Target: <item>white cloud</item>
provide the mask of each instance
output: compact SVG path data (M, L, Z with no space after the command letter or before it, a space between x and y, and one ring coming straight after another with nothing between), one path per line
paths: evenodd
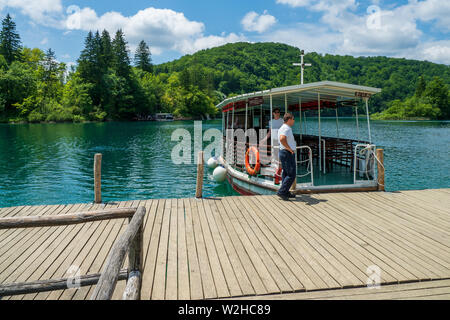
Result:
M11 8L19 10L23 14L28 16L35 22L45 25L55 25L60 17L63 11L62 0L0 0L0 10L4 10L6 8Z
M341 9L349 7L355 7L356 5L355 0L338 0L340 1L332 0L275 0L279 4L284 4L294 8L301 7L307 7L312 10L320 11L326 9L334 10L337 9Z
M287 28L282 28L256 37L257 41L272 42L279 42L291 45L302 49L308 52L316 51L315 52L325 53L336 52L337 47L343 40L342 35L338 33L333 33L329 32L328 28L323 26L318 26L314 24L309 24L299 23Z
M449 63L449 50L450 46L448 41L436 41L427 37L418 25L418 21L430 23L439 31L444 33L450 30L450 1L428 0L421 1L411 0L406 4L398 6L390 6L385 8L375 7L367 7L367 12L357 13L358 3L354 0L333 1L329 0L277 0L277 3L288 5L292 7L307 7L307 10L321 13L320 26L320 32L316 32L310 28L306 28L300 31L288 26L268 36L273 41L282 38L289 42L289 34L295 35L299 40L290 40L303 44L303 48L307 49L306 46L313 46L315 51L340 54L363 55L385 55L429 60L440 63ZM309 36L310 31L315 36ZM372 3L379 3L379 1L372 1Z
M284 4L288 5L292 7L301 7L309 5L311 2L311 0L277 0L276 2L280 4Z
M395 11L381 11L378 13L379 17L379 24L373 26L367 21L368 17L360 17L354 16L349 24L344 24L338 30L343 34L344 40L339 49L342 52L354 54L387 54L392 55L401 50L415 47L419 44L422 33L417 27L416 23L400 12Z
M440 28L444 28L446 31L450 31L450 1L434 0L421 1L419 2L415 0L406 6L411 11L411 15L416 19L427 22L434 21L438 22L436 26Z
M405 58L424 60L450 65L450 40L442 40L440 41L431 41L423 43L416 47L403 53L400 57L407 57Z
M66 35L74 30L91 31L107 29L112 35L119 29L123 30L132 50L136 48L139 41L144 40L149 43L153 54L161 54L167 50L174 50L184 53L192 53L198 50L237 41L246 41L245 36L232 33L219 35L205 35L205 25L201 22L189 20L183 13L168 9L157 9L152 7L138 11L135 15L125 16L119 12L110 11L99 16L94 9L87 7L83 8L73 5L66 8L62 6L62 0L0 0L0 10L12 8L29 17L29 24L39 24L65 30L62 34Z
M243 41L245 38L232 33L228 35L214 36L204 36L205 27L202 22L192 21L186 18L184 14L168 9L163 9L149 8L139 11L135 15L126 17L117 12L108 12L99 17L92 8L84 8L75 11L67 17L65 25L68 29L83 30L87 31L92 30L101 30L105 29L112 33L119 29L123 30L132 48L143 39L148 42L154 54L160 54L166 50L175 50L185 53L193 53L195 51L230 42Z
M257 13L253 11L248 13L247 13L242 20L241 23L246 31L255 31L259 33L265 32L266 31L277 22L276 18L274 16L270 15L269 15L266 10L262 15L257 14Z
M440 62L445 64L450 65L450 41L442 41L440 42L434 42L428 43L424 45L424 49L422 50L423 54L419 57L416 56L416 58L429 60L432 61L440 61Z
M221 36L207 36L198 38L193 41L189 40L185 40L175 45L175 48L182 52L191 54L201 50L219 46L229 43L233 43L238 42L247 41L246 37L242 35L237 35L234 33L230 33L232 34L226 35L222 34Z
M385 54L395 54L398 50L418 46L421 34L415 23L399 9L395 11L379 11L371 15L358 15L353 12L357 7L355 0L334 1L328 0L310 0L310 9L322 13L320 25L301 25L297 31L287 28L286 36L289 40L289 34L296 34L296 38L303 39L306 46L313 44L317 48L313 51L319 51L332 53L362 55ZM303 5L304 1L288 0L278 0L278 2L295 6ZM284 32L280 30L276 33L275 38Z

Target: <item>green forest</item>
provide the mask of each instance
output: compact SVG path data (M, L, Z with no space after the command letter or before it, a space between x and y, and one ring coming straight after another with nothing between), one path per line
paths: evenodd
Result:
M356 58L351 56L323 55L316 53L310 53L305 56L305 61L313 66L305 69L305 82L314 82L327 80L381 88L383 92L372 97L370 101L370 111L378 119L408 119L412 118L429 119L450 119L450 66L431 63L432 62L382 57L362 57ZM237 43L202 51L192 55L185 56L175 61L155 66L155 73L160 74L171 74L188 70L194 66L200 66L213 80L215 89L220 93L226 96L264 90L276 87L299 84L300 80L300 71L298 67L293 67L291 63L300 61L300 50L288 45L276 43Z
M164 64L153 65L150 46L142 40L134 53L130 53L127 41L121 29L111 36L107 31L89 32L75 67L68 68L65 64L57 61L55 52L51 49L28 48L22 43L14 22L9 14L3 20L0 35L0 122L71 122L129 120L143 120L158 112L167 112L181 118L204 118L218 114L215 105L225 98L233 95L299 83L300 69L291 65L299 60L300 49L277 43L237 43L198 52ZM305 71L306 82L329 80L383 88L383 92L373 97L370 104L371 111L377 119L450 119L450 67L429 62L381 57L360 57L328 55L308 53L305 60L314 65Z

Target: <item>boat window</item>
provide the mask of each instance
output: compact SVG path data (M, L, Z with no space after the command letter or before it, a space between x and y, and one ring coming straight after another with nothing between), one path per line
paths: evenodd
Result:
M254 116L253 121L253 127L255 128L259 128L260 126L260 117L258 116Z

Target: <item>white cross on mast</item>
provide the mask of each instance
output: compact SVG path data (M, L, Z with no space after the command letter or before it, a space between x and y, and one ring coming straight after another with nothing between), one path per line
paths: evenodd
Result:
M303 50L301 50L301 63L295 63L292 65L296 66L300 66L301 68L301 85L305 84L304 83L304 73L305 67L310 67L313 65L311 64L305 64L304 61L305 51Z

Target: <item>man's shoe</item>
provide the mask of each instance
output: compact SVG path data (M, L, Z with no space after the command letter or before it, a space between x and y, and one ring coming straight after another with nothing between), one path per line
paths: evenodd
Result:
M284 201L289 201L289 196L285 195L276 194Z
M296 199L296 195L292 193L290 193L288 197L290 198L288 199Z

